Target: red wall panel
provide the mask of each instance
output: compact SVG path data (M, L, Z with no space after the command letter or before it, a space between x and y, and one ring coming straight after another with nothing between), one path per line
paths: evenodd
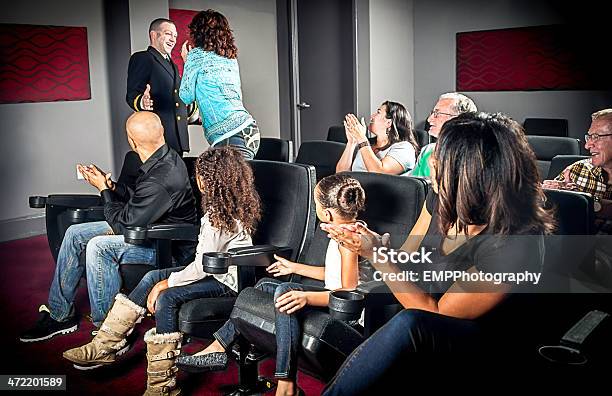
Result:
M580 43L576 43L569 28L564 25L543 26L457 33L456 37L457 65L456 85L458 91L498 91L598 89L598 76L590 72L587 60L580 52Z
M91 98L89 74L87 31L85 27L67 27L32 25L0 24L0 94L0 103L14 103L83 100Z
M177 66L181 75L182 75L184 62L181 56L181 48L184 42L189 39L189 30L187 26L191 21L194 15L195 15L200 11L191 10L173 9L169 9L169 19L174 20L178 35L177 39L177 43L172 53L172 60Z

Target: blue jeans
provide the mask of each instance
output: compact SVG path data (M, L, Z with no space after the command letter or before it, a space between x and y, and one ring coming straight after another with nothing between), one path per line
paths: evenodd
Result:
M217 143L214 147L232 146L236 148L240 151L244 158L250 160L254 158L259 148L260 142L260 135L259 128L254 121L252 124L246 127L241 131L234 135Z
M156 326L158 334L175 332L179 331L178 322L178 313L182 305L189 301L200 298L210 298L236 295L234 291L211 276L210 276L195 282L184 286L170 287L159 294L156 302L155 311ZM147 298L152 288L159 282L168 278L172 272L179 271L186 267L177 267L158 270L153 270L147 273L128 297L131 301L140 306L146 308Z
M99 326L113 302L114 296L118 293L121 283L119 264L155 264L155 249L127 244L124 240L122 235L112 235L112 230L106 221L77 224L68 228L61 245L57 260L56 268L49 294L49 306L52 318L57 321L65 321L74 315L74 299L81 277L86 269L92 318ZM84 250L86 253L85 267L81 262L80 257Z
M456 353L460 355L477 352L481 345L481 332L475 321L459 319L420 310L408 309L399 313L359 346L345 361L323 392L324 396L341 395L364 395L380 393L380 389L403 389L406 385L406 375L417 374L413 366L417 357L416 353L421 353L420 358L434 353L443 354ZM437 365L440 364L439 354ZM430 365L427 369L432 370Z
M295 380L297 375L297 356L302 334L301 326L296 314L304 312L309 309L305 307L294 314L287 314L275 309L275 331L277 350L275 377L278 378ZM309 291L329 291L324 288L320 287L305 285L299 283L283 282L277 279L265 278L256 283L255 288L274 295L274 302L282 295L292 290ZM231 320L228 320L214 335L227 351L232 343L236 341L239 335Z

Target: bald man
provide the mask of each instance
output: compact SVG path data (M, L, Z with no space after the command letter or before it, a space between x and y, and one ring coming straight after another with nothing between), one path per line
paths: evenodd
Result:
M24 342L40 341L75 331L78 325L74 307L74 299L82 274L86 271L92 319L97 328L101 324L121 286L119 264L150 264L154 269L155 261L155 249L148 246L137 246L126 243L122 234L126 227L165 223L197 223L197 217L194 198L185 164L178 154L167 146L164 140L164 131L159 117L151 112L143 111L132 114L126 122L127 137L130 145L143 162L135 185L131 187L112 181L110 173L104 173L94 165L78 166L86 181L99 190L104 204L105 221L73 225L67 230L58 255L56 269L49 293L48 305L41 305L39 309L40 316L35 326L21 335L20 340ZM177 246L175 258L179 260L190 256L195 248L192 243ZM78 259L85 251L85 265Z

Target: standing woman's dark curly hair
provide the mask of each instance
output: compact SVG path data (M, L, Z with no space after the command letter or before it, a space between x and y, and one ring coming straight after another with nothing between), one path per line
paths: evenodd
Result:
M440 221L438 227L444 235L452 226L456 226L458 231L467 233L467 225L486 225L491 233L504 235L549 233L553 230L554 222L552 214L543 207L544 194L539 179L535 156L527 141L522 128L517 122L502 114L480 113L464 113L446 122L443 126L432 157L439 199L438 212Z
M200 12L194 16L191 22L188 26L192 43L195 47L200 47L204 50L214 52L218 55L229 59L233 59L237 58L237 49L232 31L229 26L228 20L220 13L211 9Z
M238 150L230 146L225 146L218 148L210 148L199 156L196 162L196 174L201 184L202 204L203 212L208 214L211 224L216 228L222 231L232 231L235 227L235 221L239 221L247 232L252 236L261 217L261 203L254 184L254 177L251 168Z

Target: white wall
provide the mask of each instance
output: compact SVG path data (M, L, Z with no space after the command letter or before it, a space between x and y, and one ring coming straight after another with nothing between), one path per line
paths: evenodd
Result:
M370 91L370 112L374 111L385 99L403 103L413 116L414 90L414 57L413 0L370 0L369 15Z
M87 28L91 93L91 100L0 105L0 140L0 168L2 172L2 204L0 208L0 222L5 224L16 218L45 216L40 210L33 210L28 207L27 197L31 195L46 195L50 193L94 193L93 188L76 177L75 165L79 162L93 162L104 169L110 169L112 162L109 111L103 12L103 1L59 0L53 2L42 0L12 1L10 7L4 7L0 17L0 23L11 23L68 26L83 26Z
M442 93L455 90L455 55L456 51L455 42L457 32L553 24L565 22L557 10L555 2L523 0L473 0L458 2L443 0L414 0L414 47L415 119L420 122L425 120L437 98ZM525 117L565 118L569 120L570 135L580 137L587 129L590 122L590 115L594 110L611 106L610 92L598 91L540 91L526 92L517 91L513 92L465 92L474 99L480 110L492 112L500 110L522 123Z
M227 17L234 34L238 51L238 60L240 68L244 105L257 121L262 136L269 137L280 137L279 88L276 19L276 0L234 0L230 1L218 0L214 1L194 0L169 0L169 8L198 10L213 9L218 11ZM202 131L201 126L190 126L190 133L191 153L196 156L207 147Z
M369 28L370 22L369 0L355 0L356 46L356 84L357 114L366 116L372 111L371 105L370 88L370 32Z
M132 52L142 51L147 49L150 43L149 36L149 27L151 22L158 18L168 18L169 10L168 0L129 0L129 12L130 26L131 46ZM178 44L173 51L180 51L180 47Z

